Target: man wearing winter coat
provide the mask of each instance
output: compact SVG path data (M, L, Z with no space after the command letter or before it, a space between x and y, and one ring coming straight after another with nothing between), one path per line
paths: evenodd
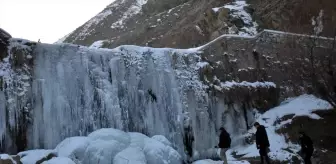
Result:
M313 163L311 162L311 158L313 154L314 150L313 145L313 143L310 137L308 136L303 132L299 132L299 139L301 146L301 152L303 156L305 164L309 164Z
M224 160L223 164L228 164L226 155L226 151L230 148L231 144L231 139L229 134L222 126L220 129L219 143L218 146L221 150L220 151L220 157L223 162Z
M270 161L268 155L268 151L270 146L268 138L267 133L264 126L259 124L257 121L254 125L255 128L257 129L256 134L256 143L257 149L259 149L260 158L261 162L261 164L264 164L264 160L266 160L266 163L269 164L270 164Z

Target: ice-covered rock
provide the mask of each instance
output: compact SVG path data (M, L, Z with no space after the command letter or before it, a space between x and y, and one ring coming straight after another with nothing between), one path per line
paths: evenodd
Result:
M77 164L70 159L65 157L56 157L54 158L53 158L47 161L42 162L42 164Z
M82 137L71 137L64 140L59 144L57 146L55 149L56 152L58 152L58 156L61 157L74 157L83 158L84 152L89 144L89 139L88 137L84 137L80 136Z
M88 137L92 140L116 140L120 142L121 143L125 144L129 144L130 140L130 137L127 133L117 129L109 128L106 128L102 129L95 131L88 135Z
M85 155L83 160L83 164L100 163L104 164L108 164L112 162L114 158L114 156L127 147L126 145L119 141L113 140L114 139L108 140L103 140L97 139L99 140L91 141L85 152Z
M145 139L145 144L144 151L147 158L147 162L148 164L155 163L169 163L173 164L181 162L181 160L180 162L181 157L173 148L169 147L158 141L150 138L146 138L148 139Z
M30 150L22 152L21 152L18 154L21 158L21 162L24 164L31 164L42 163L43 161L47 161L52 158L57 156L57 153L53 150L48 150L40 149L38 150Z
M113 163L120 164L128 163L135 164L147 164L147 160L145 155L142 150L138 147L128 147L120 152L114 157L113 162Z
M171 142L165 137L161 135L156 135L152 137L151 138L156 140L162 143L167 146L172 146Z
M123 164L127 163L138 164L176 164L181 163L182 159L181 155L171 147L170 141L163 136L157 135L150 138L140 133L131 132L127 133L116 129L109 128L105 128L93 132L86 137L75 137L67 138L58 145L55 150L60 156L69 158L77 163L86 164L96 163L103 164Z

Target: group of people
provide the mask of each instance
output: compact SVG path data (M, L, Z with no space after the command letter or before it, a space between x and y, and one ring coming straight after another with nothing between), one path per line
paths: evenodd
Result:
M265 160L267 164L270 164L270 160L268 156L269 149L270 145L265 127L257 122L253 124L256 129L256 146L259 151L261 164L265 164L264 163ZM311 158L314 152L313 143L310 137L309 137L303 132L299 132L299 139L301 146L301 153L304 160L305 164L311 164ZM224 160L224 164L228 164L226 155L226 151L230 148L231 143L231 139L229 133L222 127L221 126L220 131L220 132L218 148L220 148L220 157L223 162Z

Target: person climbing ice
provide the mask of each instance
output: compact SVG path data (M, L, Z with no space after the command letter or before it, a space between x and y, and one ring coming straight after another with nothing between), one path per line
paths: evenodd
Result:
M156 102L157 101L157 97L156 96L153 92L151 88L150 90L149 88L148 93L151 97L153 103L155 101Z

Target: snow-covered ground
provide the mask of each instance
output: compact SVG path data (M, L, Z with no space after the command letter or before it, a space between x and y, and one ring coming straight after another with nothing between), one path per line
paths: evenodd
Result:
M316 97L312 95L304 95L297 97L288 99L280 104L280 106L271 109L263 114L256 114L256 120L260 123L265 126L269 137L270 143L270 148L271 152L269 154L271 158L277 160L282 160L280 161L291 159L291 157L298 155L289 152L284 149L292 150L294 152L298 152L299 146L292 143L287 143L284 136L277 133L276 134L276 130L287 124L291 123L291 120L287 120L280 123L276 123L276 121L283 117L287 115L303 116L307 116L313 119L321 119L318 115L311 113L318 110L328 110L332 108L329 103ZM253 157L260 156L254 144L247 146L239 147L232 149L237 152L237 155L243 155L243 157ZM249 131L249 133L253 133L255 131L254 129Z
M235 159L232 155L232 150L228 150L226 153L228 164L250 164L249 162L245 160L241 160ZM192 163L193 164L223 164L223 161L217 161L209 159L202 159L204 160L199 160ZM219 148L217 152L219 155Z

